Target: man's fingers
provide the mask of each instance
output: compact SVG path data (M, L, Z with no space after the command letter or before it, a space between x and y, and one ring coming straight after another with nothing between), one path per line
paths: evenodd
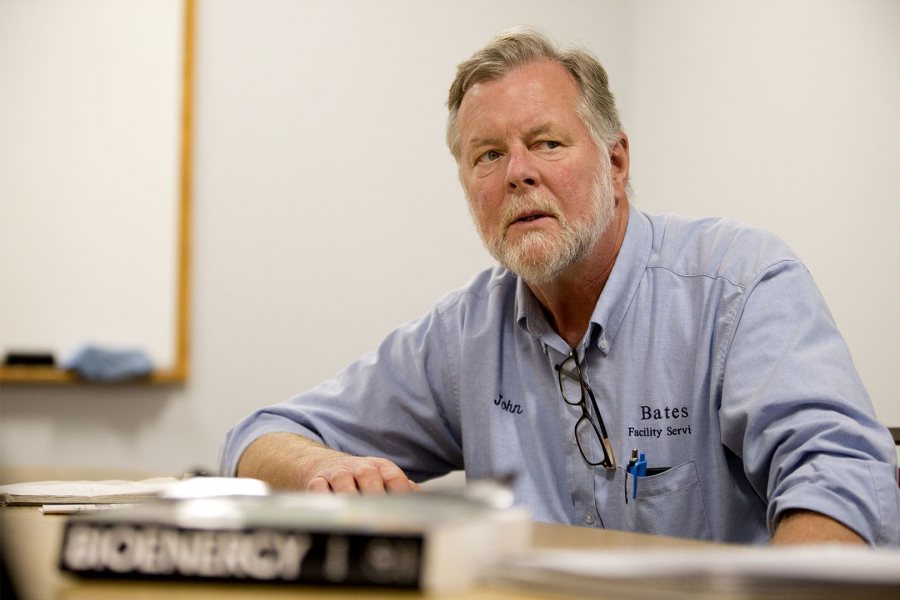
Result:
M332 491L329 483L325 478L320 476L317 476L312 478L309 482L307 487L307 491L320 493Z
M332 490L337 493L358 493L357 483L353 473L346 469L340 469L334 471L329 480Z
M385 493L386 486L386 482L383 478L381 471L373 465L367 463L359 466L354 474L358 489L364 493L377 493L381 494Z
M396 465L390 461L383 459L379 459L378 465L378 469L384 482L384 487L388 492L397 493L408 492L418 488L416 484L409 480L403 471Z
M382 494L386 492L400 493L418 490L419 486L408 479L404 472L390 460L380 458L343 456L339 460L323 465L308 482L307 490L312 492L363 493Z

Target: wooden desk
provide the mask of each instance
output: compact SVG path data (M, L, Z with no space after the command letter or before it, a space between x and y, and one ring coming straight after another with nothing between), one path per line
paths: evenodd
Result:
M244 584L220 584L155 582L83 581L60 572L56 564L65 517L44 515L35 507L6 507L0 516L3 550L16 590L23 600L129 600L148 599L185 600L246 598L283 599L390 598L416 598L422 595L414 592L314 588ZM535 529L534 547L574 548L593 547L641 548L646 547L696 547L706 543L697 541L538 523ZM519 589L511 590L480 586L466 593L451 595L462 600L513 600L527 598L553 598L546 595L526 593Z

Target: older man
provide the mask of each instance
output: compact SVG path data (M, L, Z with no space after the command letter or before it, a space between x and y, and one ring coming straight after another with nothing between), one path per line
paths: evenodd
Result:
M540 520L739 542L833 540L895 544L900 536L900 504L892 439L878 422L846 348L810 275L794 254L773 235L720 219L694 220L640 213L628 201L629 148L602 65L584 51L560 51L538 33L516 30L499 36L459 67L449 95L448 139L478 232L500 265L440 300L429 314L392 332L377 350L310 392L252 414L231 431L222 452L222 471L262 478L281 488L345 492L409 491L420 481L463 467L469 478L513 476L516 498Z

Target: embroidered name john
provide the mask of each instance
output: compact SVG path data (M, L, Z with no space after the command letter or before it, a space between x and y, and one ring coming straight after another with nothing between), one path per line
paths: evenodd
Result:
M494 405L499 407L503 410L511 414L523 414L523 410L520 404L512 402L503 398L501 393L498 398L494 399Z

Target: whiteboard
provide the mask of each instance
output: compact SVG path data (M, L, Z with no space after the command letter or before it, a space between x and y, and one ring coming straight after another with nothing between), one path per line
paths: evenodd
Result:
M45 351L63 359L82 344L144 350L159 370L171 370L179 363L179 319L182 206L182 136L184 88L185 6L183 1L101 0L70 2L24 0L4 3L0 20L0 132L0 268L0 349L4 351Z

